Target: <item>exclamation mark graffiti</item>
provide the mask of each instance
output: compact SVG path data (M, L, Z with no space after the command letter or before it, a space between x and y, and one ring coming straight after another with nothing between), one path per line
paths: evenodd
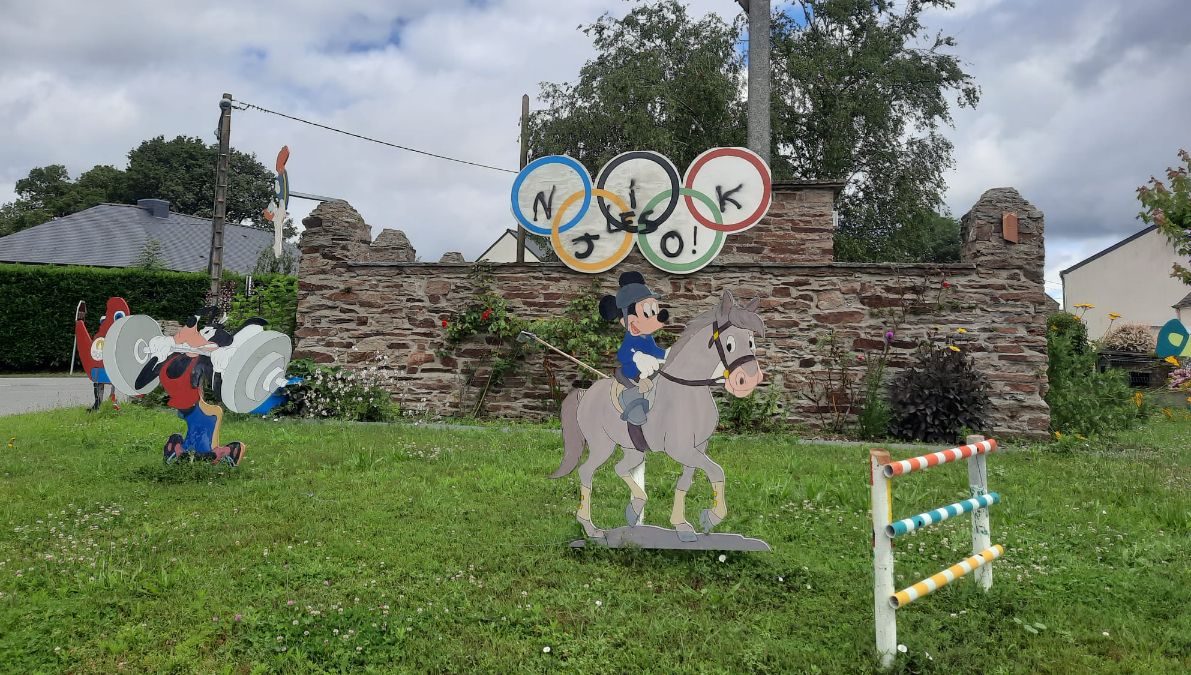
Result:
M693 228L692 248L691 249L692 256L697 256L697 252L695 248L697 245L697 235L699 227L696 224Z

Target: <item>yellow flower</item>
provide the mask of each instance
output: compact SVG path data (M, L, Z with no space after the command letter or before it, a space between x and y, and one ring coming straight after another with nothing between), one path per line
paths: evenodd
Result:
M1108 315L1109 319L1114 321L1117 319L1122 318L1120 314L1114 312L1110 312Z
M1191 396L1190 396L1186 399L1189 405L1190 403L1191 405Z
M1054 436L1056 440L1060 440L1064 437L1063 436L1061 432L1056 430L1054 433Z
M1173 356L1167 356L1164 360L1165 362L1177 367L1180 365L1178 359Z
M1173 419L1173 412L1170 407L1165 407L1160 411L1169 419Z
M956 332L962 334L966 333L967 331L964 327L960 327L956 329Z
M948 345L948 347L951 351L956 352L961 352L960 348L954 345Z
M1075 308L1086 309L1091 309L1095 307L1093 304L1085 303L1080 303L1073 305Z
M1144 401L1144 396L1141 391L1136 391L1133 396L1132 399L1135 405L1140 408Z

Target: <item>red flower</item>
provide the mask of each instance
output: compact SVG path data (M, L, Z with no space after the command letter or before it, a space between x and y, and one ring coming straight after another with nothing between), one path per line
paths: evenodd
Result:
M492 311L489 307L483 311L481 316L481 320L486 321L491 317Z
M441 323L442 327L444 328L448 327L448 321L445 319L443 319Z
M944 289L949 288L950 288L951 284L947 281L943 281L942 286Z

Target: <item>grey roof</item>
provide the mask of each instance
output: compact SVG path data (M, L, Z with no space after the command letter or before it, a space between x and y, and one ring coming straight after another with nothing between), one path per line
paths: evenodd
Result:
M1182 299L1171 307L1175 309L1179 309L1187 307L1191 307L1191 292Z
M162 263L167 269L191 272L207 271L211 237L211 220L170 212L166 218L154 217L148 209L133 205L102 204L97 206L0 238L0 262L9 262L118 267L134 267L147 242L154 239L159 242ZM272 248L274 232L235 224L226 224L224 234L224 270L240 273L252 272L262 249ZM286 247L297 260L300 251L288 242Z

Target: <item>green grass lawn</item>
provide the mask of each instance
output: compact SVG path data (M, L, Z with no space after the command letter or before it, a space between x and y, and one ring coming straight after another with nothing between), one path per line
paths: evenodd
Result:
M8 672L294 672L346 670L488 672L864 672L875 668L865 446L806 445L788 437L717 437L710 453L727 468L730 514L719 529L765 538L775 550L769 555L574 549L577 479L546 480L562 455L558 433L533 428L446 430L413 426L234 421L225 428L224 439L248 442L248 458L239 469L162 465L160 447L181 424L166 411L127 406L123 413L71 410L0 418L0 670ZM1158 418L1123 441L1073 452L1020 446L989 458L990 487L1004 497L992 511L993 541L1007 547L987 595L966 578L900 611L898 669L910 672L1187 672L1191 664L1191 423ZM896 541L899 589L969 555L968 520L960 517ZM895 481L896 518L966 498L966 470L950 465ZM648 459L649 523L666 524L677 466L663 455ZM596 480L595 520L608 528L622 523L627 491L608 466ZM693 523L712 495L701 473L687 503Z

